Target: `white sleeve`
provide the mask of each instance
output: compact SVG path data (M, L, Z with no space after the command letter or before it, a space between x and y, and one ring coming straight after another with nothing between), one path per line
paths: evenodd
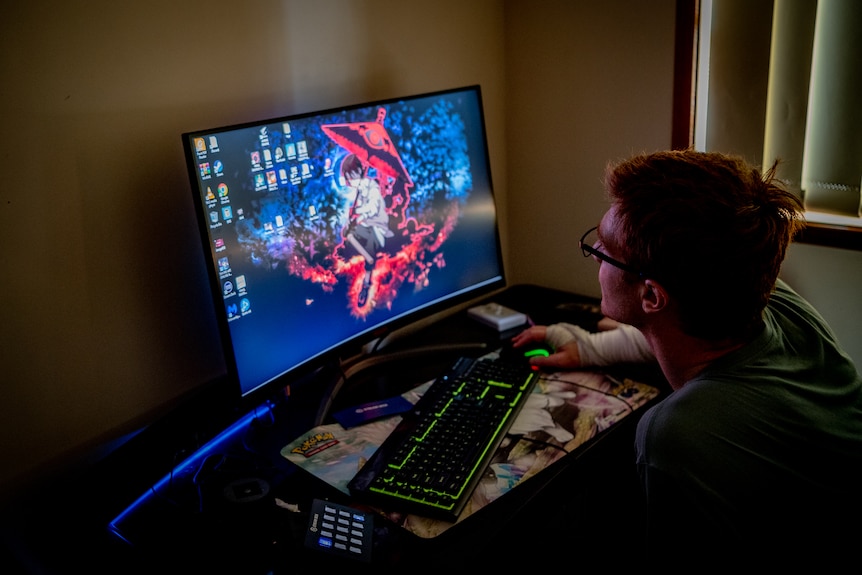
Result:
M555 348L575 340L577 342L582 366L602 366L620 363L636 362L640 363L655 361L654 356L642 333L636 328L630 325L623 324L612 330L596 332L590 332L576 325L564 323L549 325L546 331L546 341Z

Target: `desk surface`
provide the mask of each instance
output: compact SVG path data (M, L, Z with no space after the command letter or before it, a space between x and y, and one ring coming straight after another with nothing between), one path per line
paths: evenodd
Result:
M531 489L524 482L552 476L554 466L564 463L566 457L595 440L658 396L659 389L628 378L621 380L609 377L600 370L574 370L541 373L530 397L514 422L507 438L491 458L489 470L474 491L467 506L455 522L405 514L396 506L388 512L371 506L367 509L384 516L391 522L422 538L437 537L453 529L460 533L471 528L463 525L489 505L495 505L514 490ZM397 415L348 429L335 422L316 426L282 448L282 456L349 496L348 483L400 421ZM406 402L414 403L422 396L426 383L402 395Z
M233 572L271 574L292 572L298 563L337 567L346 561L307 550L303 545L308 510L314 497L350 504L343 493L292 464L280 454L283 447L318 422L321 384L303 386L288 400L236 423L232 434L207 447L159 481L140 477L143 466L176 458L175 447L151 438L137 438L104 462L53 485L50 496L22 502L19 533L5 534L15 550L42 573L103 572ZM565 463L512 491L442 536L423 540L392 522L377 522L372 565L346 564L352 572L390 567L431 569L477 564L510 568L519 562L525 564L575 543L597 557L607 553L607 564L619 566L621 541L607 535L636 520L638 500L633 453L634 428L643 408L563 459ZM374 366L356 375L340 390L329 411L401 393L434 377L458 355L458 349ZM535 323L546 324L565 320L592 328L596 319L566 304L595 302L591 299L534 286L515 286L494 296L492 300L528 314ZM485 343L490 351L513 334L500 334L459 312L393 344L394 349L440 343ZM652 369L619 366L618 378L628 377L668 391L659 373ZM136 506L116 521L117 534L107 526L140 497ZM300 513L285 508L286 503L299 505ZM333 377L323 371L314 377ZM635 564L637 556L625 555Z

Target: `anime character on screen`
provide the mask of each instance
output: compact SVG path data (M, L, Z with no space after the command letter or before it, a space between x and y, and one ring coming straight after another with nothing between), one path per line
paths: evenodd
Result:
M376 288L381 287L374 282L374 272L379 260L383 260L382 268L389 264L387 256L397 251L400 246L389 246L396 238L396 229L401 239L417 233L415 224L411 227L404 214L410 200L409 190L413 183L390 136L384 126L386 110L380 107L375 121L322 125L321 130L348 152L341 162L341 176L355 198L348 214L348 224L343 233L345 245L363 257L364 271L356 300L357 307L373 307ZM430 233L430 227L419 235Z
M444 247L458 225L473 187L466 128L454 104L444 97L429 105L416 108L396 103L367 119L368 109L334 115L330 123L310 122L302 136L310 143L309 171L319 170L321 176L290 184L290 193L266 193L254 198L255 215L236 220L237 239L251 262L260 269L274 272L282 270L317 287L301 297L306 306L317 305L318 290L328 294L344 289L348 313L360 322L379 311L386 313L402 302L409 308L411 297L425 298L418 294L436 282L458 281L448 274Z
M370 176L368 167L364 166L355 154L349 154L341 162L341 176L355 197L349 213L349 222L344 234L345 241L364 258L365 271L357 302L360 307L366 304L371 284L372 274L377 256L385 247L387 238L391 238L395 235L389 226L390 218L378 181Z

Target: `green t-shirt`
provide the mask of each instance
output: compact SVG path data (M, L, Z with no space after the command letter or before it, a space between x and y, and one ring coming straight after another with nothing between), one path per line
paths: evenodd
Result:
M862 518L862 379L852 361L839 347L835 337L819 313L780 280L764 314L764 329L750 344L714 362L702 373L645 413L638 425L636 445L639 471L646 496L650 553L659 558L667 551L664 543L681 544L719 560L731 561L738 555L757 553L767 561L777 552L789 563L799 554L811 556L828 551L830 558L842 539L862 541L854 524Z

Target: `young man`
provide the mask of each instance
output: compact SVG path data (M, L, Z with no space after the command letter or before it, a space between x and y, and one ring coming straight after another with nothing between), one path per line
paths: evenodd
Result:
M582 251L598 261L603 313L620 327L595 334L567 325L532 327L515 338L515 346L545 338L557 352L533 362L547 368L567 368L627 361L657 361L674 392L642 416L636 434L636 459L646 502L647 553L652 563L668 566L684 557L697 558L690 566L709 567L721 562L742 565L753 560L768 566L815 559L822 565L855 551L860 539L862 487L862 378L821 316L777 276L790 241L803 224L801 202L773 179L774 168L764 175L735 157L714 153L675 151L636 156L608 169L605 181L611 204L598 227L581 238Z

